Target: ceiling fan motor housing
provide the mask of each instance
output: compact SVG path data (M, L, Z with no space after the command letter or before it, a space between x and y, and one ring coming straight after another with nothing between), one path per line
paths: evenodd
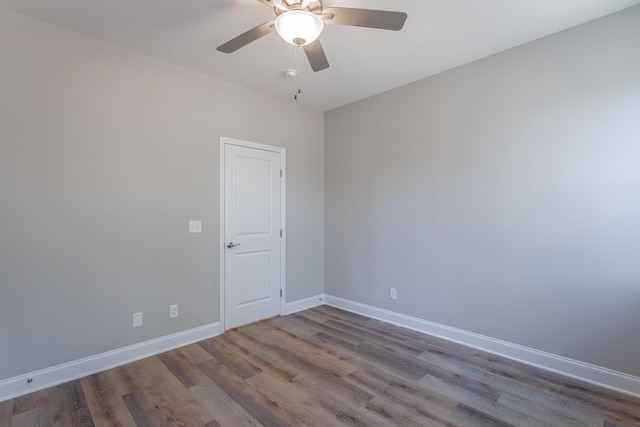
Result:
M270 0L269 2L274 8L276 15L280 15L283 13L294 10L304 10L313 13L317 14L321 14L323 8L321 0L308 1L310 0Z

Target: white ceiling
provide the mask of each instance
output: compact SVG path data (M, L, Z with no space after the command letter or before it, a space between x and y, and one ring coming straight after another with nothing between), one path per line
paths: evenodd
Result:
M409 14L405 26L400 32L341 26L326 26L320 38L331 68L313 73L304 57L302 63L301 84L303 92L298 101L294 101L295 82L285 79L283 71L294 66L294 47L281 40L276 33L268 35L231 54L218 53L216 47L241 33L275 17L273 9L256 0L0 0L0 5L48 21L268 94L321 111L326 111L426 77L640 3L640 0L325 0L324 7L347 7L404 11Z

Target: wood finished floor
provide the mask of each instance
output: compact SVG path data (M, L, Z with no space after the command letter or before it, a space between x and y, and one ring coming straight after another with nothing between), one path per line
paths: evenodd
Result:
M0 403L0 426L275 426L640 426L640 400L573 380L466 347L326 306L322 306L296 314L250 325L217 337L58 386Z

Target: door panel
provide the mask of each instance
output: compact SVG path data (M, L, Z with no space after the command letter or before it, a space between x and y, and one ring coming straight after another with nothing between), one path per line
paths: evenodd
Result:
M237 194L237 201L236 224L238 236L264 234L262 235L273 233L272 208L271 204L273 195L271 190L273 186L272 177L273 173L271 160L242 156L236 156L237 184L235 190Z
M281 157L278 152L227 144L224 148L224 252L224 297L225 329L231 328L280 314L281 264L281 179L280 175Z
M262 251L258 252L238 254L236 256L237 269L236 298L235 303L237 307L247 304L263 301L270 298L271 281L271 251Z

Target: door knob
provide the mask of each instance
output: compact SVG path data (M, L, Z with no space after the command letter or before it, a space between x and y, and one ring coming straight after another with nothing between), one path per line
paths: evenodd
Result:
M227 248L231 249L232 248L236 246L240 246L240 244L235 244L231 242L230 241L227 245Z

